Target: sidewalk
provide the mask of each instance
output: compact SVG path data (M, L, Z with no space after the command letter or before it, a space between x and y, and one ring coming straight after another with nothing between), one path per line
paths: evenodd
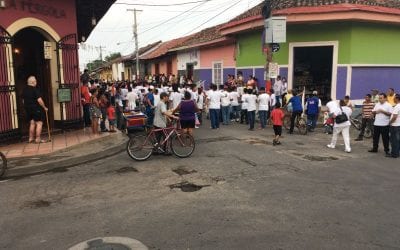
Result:
M103 133L99 135L93 135L89 129L66 132L52 137L52 141L47 143L37 144L24 142L0 147L0 150L6 155L8 162L8 169L6 174L2 179L13 179L38 174L54 171L60 171L64 168L67 168L78 164L82 164L111 156L121 152L125 150L125 146L128 139L127 135L121 132L113 133Z
M0 151L9 159L41 155L48 154L76 145L100 138L103 138L111 135L107 133L103 133L99 135L93 135L89 128L85 129L59 134L52 136L51 141L46 143L41 143L39 144L23 142L0 147ZM46 135L41 138L47 140Z

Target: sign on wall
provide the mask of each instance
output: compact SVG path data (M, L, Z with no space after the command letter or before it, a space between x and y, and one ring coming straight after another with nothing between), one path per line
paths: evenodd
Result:
M270 18L265 20L265 35L266 33L265 42L268 43L286 43L286 17L272 17Z
M69 88L59 88L57 91L58 102L61 103L70 102L71 100L71 89Z
M50 42L46 41L44 41L44 58L47 59L52 59L52 46Z
M278 63L269 63L269 77L273 79L276 79L279 74L279 67Z

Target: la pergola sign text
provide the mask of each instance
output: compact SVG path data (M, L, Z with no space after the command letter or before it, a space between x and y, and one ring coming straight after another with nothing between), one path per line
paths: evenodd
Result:
M65 10L59 9L55 7L49 5L33 2L35 1L30 1L22 0L18 1L14 0L10 0L8 6L9 4L9 8L14 8L15 10L19 10L27 12L34 14L46 16L50 16L58 19L62 18L66 18L66 14Z

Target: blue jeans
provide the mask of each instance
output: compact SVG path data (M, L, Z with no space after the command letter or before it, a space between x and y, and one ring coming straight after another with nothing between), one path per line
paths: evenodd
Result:
M221 110L222 112L222 116L223 124L225 125L229 125L230 121L230 106L222 106Z
M309 129L315 129L317 124L318 115L316 114L308 114L307 117L307 125Z
M232 106L231 112L232 118L233 119L234 119L238 120L240 117L240 106Z
M267 119L268 111L264 110L261 110L257 113L259 113L260 123L262 128L265 128L267 123Z
M399 157L400 143L400 126L391 126L390 128L390 132L391 150L391 155L394 157Z
M248 119L250 126L251 131L253 128L254 130L255 118L255 111L249 111L247 112L248 114Z
M210 116L212 130L213 129L219 128L219 117L220 109L211 109L209 110Z

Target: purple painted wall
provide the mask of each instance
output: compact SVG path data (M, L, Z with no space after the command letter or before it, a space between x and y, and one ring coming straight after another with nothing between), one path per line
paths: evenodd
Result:
M279 73L281 77L286 77L284 78L288 79L288 68L286 67L280 67L279 69Z
M224 68L223 71L223 80L224 84L226 81L227 83L228 75L235 75L235 68Z
M265 87L264 73L264 69L262 68L256 68L255 71L255 76L258 80L258 87Z
M237 69L237 72L241 71L243 74L243 78L245 82L247 81L249 76L252 75L253 75L253 69L251 68L247 69Z
M205 81L205 89L209 89L210 84L211 86L212 80L212 70L210 69L200 69L199 72L199 76L200 80Z
M351 99L363 99L364 95L371 92L371 88L372 89L376 88L382 92L387 92L388 88L394 88L396 92L399 92L400 86L400 67L353 67L352 71L351 94Z
M346 91L347 75L347 67L338 67L337 70L337 74L336 93L336 99L338 99L338 100L342 98L346 95ZM353 97L350 98L354 99Z

